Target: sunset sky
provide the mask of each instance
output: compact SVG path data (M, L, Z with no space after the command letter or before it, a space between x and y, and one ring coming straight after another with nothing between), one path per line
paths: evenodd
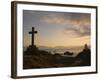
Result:
M63 12L53 12L49 11L51 12L43 11L38 11L24 10L23 13L23 28L24 34L23 32L24 38L23 36L24 42L24 47L27 46L29 46L31 43L31 35L28 34L28 32L32 30L32 27L35 27L35 30L39 32L36 34L35 35L35 45L40 46L46 46L51 47L62 46L67 47L84 46L82 45L86 44L90 45L90 38L91 28L90 30L91 26L91 20L90 22L91 15L87 13L79 13Z

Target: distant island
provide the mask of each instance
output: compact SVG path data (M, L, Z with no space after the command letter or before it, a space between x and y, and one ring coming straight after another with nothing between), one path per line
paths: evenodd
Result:
M82 66L90 66L91 64L91 52L87 44L86 43L83 47L83 50L80 52L79 52L77 56L73 57L72 57L74 53L74 52L67 51L63 53L65 55L61 55L61 54L55 52L53 55L51 52L50 52L43 50L39 50L37 46L35 45L31 45L28 47L27 48L23 53L23 69L27 69L40 68L52 68L57 67L55 68L60 67L67 67Z

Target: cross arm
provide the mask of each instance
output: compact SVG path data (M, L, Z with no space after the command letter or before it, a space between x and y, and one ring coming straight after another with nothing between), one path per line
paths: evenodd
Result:
M35 32L29 32L29 34L36 33L38 33L38 31L33 31Z
M38 31L34 31L34 33L38 33Z
M29 34L32 34L32 32L29 32Z

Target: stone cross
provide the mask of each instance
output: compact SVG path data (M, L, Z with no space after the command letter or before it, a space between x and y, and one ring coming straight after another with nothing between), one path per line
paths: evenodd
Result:
M31 39L32 43L31 41L33 47L34 45L34 34L38 33L36 32L38 31L34 31L34 27L32 27L32 31L29 32L29 34L32 34L32 41Z

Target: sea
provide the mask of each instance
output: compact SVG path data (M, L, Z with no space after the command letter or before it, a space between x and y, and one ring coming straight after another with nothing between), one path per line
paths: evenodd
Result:
M77 56L79 52L80 52L84 49L83 48L82 46L74 47L49 47L39 46L39 48L38 46L39 50L44 50L53 54L57 53L61 55L65 55L63 54L68 51L69 52L74 53L73 56ZM24 52L27 48L28 47L24 47L23 51L24 49Z
M78 47L59 47L49 48L45 48L39 47L40 50L44 50L52 53L53 54L57 53L63 55L64 55L64 53L68 51L69 52L74 53L73 56L77 56L79 52L80 52L84 49L83 48L82 46Z

